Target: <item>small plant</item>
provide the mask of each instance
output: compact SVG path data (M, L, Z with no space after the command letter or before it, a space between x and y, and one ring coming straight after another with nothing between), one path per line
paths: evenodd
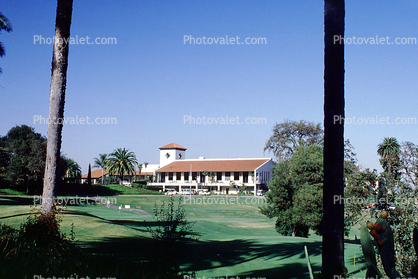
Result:
M154 209L154 218L157 223L156 227L148 227L148 230L155 242L155 254L152 260L152 265L157 274L155 275L162 279L167 278L183 278L184 274L180 273L178 259L184 256L188 242L193 239L189 236L191 235L191 229L194 224L187 221L185 211L183 207L183 201L182 197L178 197L177 207L175 204L175 198L171 196L167 205L164 201L160 204L162 205L155 204Z

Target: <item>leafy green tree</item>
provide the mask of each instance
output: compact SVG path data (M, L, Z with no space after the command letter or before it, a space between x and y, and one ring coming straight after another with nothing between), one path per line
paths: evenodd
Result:
M412 185L416 188L418 187L418 146L413 143L408 141L401 144L401 152L399 153L402 170L404 171L402 178L407 184Z
M119 183L122 184L124 174L130 174L134 172L135 171L135 167L138 163L138 162L134 153L124 148L119 148L113 151L110 155L109 153L108 164L108 170L110 174L114 175L116 174L120 176L120 180Z
M325 46L324 55L324 152L323 150L324 162L323 207L324 214L323 220L322 255L322 276L326 279L346 274L346 269L344 263L344 204L334 203L334 197L344 197L344 122L335 122L336 119L345 117L344 104L344 76L345 72L344 59L344 44L335 43L335 36L340 36L344 37L345 27L345 0L325 0L324 11L324 42Z
M12 27L10 22L8 18L6 17L0 12L0 34L2 30L5 30L6 32L10 32L12 31ZM0 57L3 57L5 54L5 49L2 43L0 41ZM2 73L2 69L0 67L0 73Z
M6 169L8 165L10 160L9 155L6 149L6 137L1 137L0 135L0 182L2 181L5 176Z
M395 209L389 212L389 217L393 231L396 255L397 260L396 263L396 269L402 273L404 278L409 278L413 268L417 261L416 253L413 244L413 238L412 237L414 228L417 226L418 220L418 209L416 205L416 198L418 191L413 189L408 183L399 182L397 186L397 190L394 194L395 205Z
M344 143L344 176L346 179L350 176L353 175L359 171L359 167L357 163L357 160L356 155L354 152L354 148L353 146L347 138Z
M102 172L102 178L101 176L102 186L104 183L104 170L106 170L107 166L107 154L99 154L99 156L98 158L94 158L94 163L93 167L97 168L101 168Z
M277 217L276 224L276 230L283 235L301 236L306 237L309 235L309 229L313 229L319 235L322 231L322 196L323 174L323 147L316 145L312 145L307 147L299 147L290 159L283 160L276 165L274 169L273 176L268 185L269 190L266 194L267 205L260 208L262 213L269 217Z
M3 168L5 171L5 177L14 185L25 187L27 193L32 190L34 190L41 185L45 166L46 146L46 139L40 134L35 132L34 128L24 125L12 127L2 141L3 148L1 146L3 161Z
M378 176L375 172L371 172L368 168L364 170L360 171L346 177L346 184L345 188L344 199L349 202L345 202L345 224L347 229L352 227L353 225L357 224L361 221L365 221L362 214L362 210L367 204L367 200L371 203L376 200L375 193L375 185L378 180ZM346 234L348 233L348 230L345 230Z
M64 111L66 84L68 61L68 55L70 32L72 13L73 0L57 0L57 6L54 43L52 63L50 94L47 149L42 199L42 215L47 216L52 213L54 201L54 191L59 179L59 164L61 149L63 121L64 117Z
M403 142L400 146L400 152L398 153L400 164L400 169L403 170L401 180L396 182L396 191L393 192L393 200L394 210L389 211L389 219L393 230L396 255L396 269L402 273L403 277L408 278L411 274L413 266L416 264L417 259L415 250L412 244L412 240L413 231L418 221L418 209L416 205L416 197L418 193L417 187L418 169L418 146L413 143L409 142ZM391 139L392 145L384 144L392 147L393 155L398 152L396 143ZM396 155L394 160L397 160Z
M305 147L311 145L322 145L323 141L323 131L320 124L316 124L312 122L308 122L304 120L296 121L286 120L282 123L276 124L273 128L273 135L269 139L264 147L264 151L268 151L273 153L279 161L290 158L299 146Z

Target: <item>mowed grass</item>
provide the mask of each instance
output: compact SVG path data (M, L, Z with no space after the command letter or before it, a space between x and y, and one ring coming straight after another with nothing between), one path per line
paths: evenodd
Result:
M253 197L229 197L209 196L207 197L184 197L183 202L188 221L195 223L190 234L197 239L191 247L187 258L181 260L183 270L196 271L196 278L224 277L240 276L240 278L309 278L304 249L307 245L313 270L317 273L321 268L321 236L312 235L308 238L286 237L279 235L274 228L275 220L266 217L260 213L258 208L264 200ZM105 198L120 206L130 205L131 208L141 208L152 215L145 215L125 210L107 208L91 201L88 205L71 205L66 208L63 215L62 230L69 235L72 222L74 223L76 239L81 247L93 253L104 254L111 254L136 260L146 260L153 250L147 228L154 226L153 211L155 203L161 205L161 201L169 202L169 196L114 196ZM0 197L0 222L17 226L26 219L34 200L29 197ZM345 245L345 260L349 273L357 277L365 277L365 264L360 244L353 244L353 239L349 239ZM356 231L349 236L355 236Z

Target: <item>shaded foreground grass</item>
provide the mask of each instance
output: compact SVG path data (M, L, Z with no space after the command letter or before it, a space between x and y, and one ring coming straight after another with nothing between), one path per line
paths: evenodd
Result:
M184 204L188 220L195 223L192 233L199 238L191 246L189 256L180 260L183 270L196 271L196 277L211 277L232 276L264 278L309 278L303 249L306 244L308 248L313 269L317 273L321 267L321 237L313 235L309 238L283 237L275 232L273 219L269 219L259 213L258 204L245 204L245 197L235 198L242 204L198 204L191 202ZM136 261L148 259L153 247L146 227L157 225L151 216L142 215L135 212L106 208L100 204L69 206L64 212L62 228L64 233L69 233L71 223L75 224L75 235L79 245L88 252L99 254L110 254ZM30 209L31 199L20 197L0 198L0 222L18 226L24 219ZM346 264L349 272L358 277L365 277L365 267L360 245L346 243ZM116 201L119 206L128 204L133 208L138 207L152 214L154 203L168 197L143 196L139 197L125 196L118 196Z

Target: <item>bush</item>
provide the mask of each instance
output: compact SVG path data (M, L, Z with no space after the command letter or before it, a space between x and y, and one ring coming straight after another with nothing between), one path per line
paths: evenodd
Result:
M185 211L182 202L182 197L179 197L177 207L175 207L175 198L171 196L168 205L163 201L161 205L159 206L155 203L154 212L154 218L158 224L153 228L148 226L148 230L155 242L155 253L152 260L151 269L155 272L154 276L157 278L164 279L184 278L185 273L180 273L178 259L186 255L188 241L192 240L191 236L191 229L194 224L187 221Z
M0 228L1 241L0 268L1 278L29 278L36 274L40 274L47 276L68 276L83 267L82 255L81 251L72 243L72 239L67 238L65 234L61 233L59 229L61 221L58 216L60 210L54 209L53 213L47 216L35 213L30 214L26 222L21 225L19 230L3 224Z
M147 180L140 180L136 181L133 183L132 184L133 188L140 188L147 189Z

